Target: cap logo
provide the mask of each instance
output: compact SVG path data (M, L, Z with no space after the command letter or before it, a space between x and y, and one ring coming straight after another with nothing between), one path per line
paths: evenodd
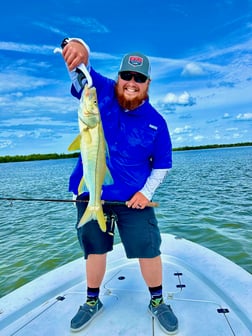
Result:
M139 56L130 56L129 59L129 61L128 61L130 65L135 66L142 66L143 64L143 58Z

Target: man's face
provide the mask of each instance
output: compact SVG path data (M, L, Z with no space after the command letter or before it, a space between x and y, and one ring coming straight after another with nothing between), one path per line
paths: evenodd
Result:
M119 104L125 109L132 110L136 108L141 105L144 100L148 98L148 91L150 80L145 77L145 76L135 72L128 72L128 71L118 75L118 80L115 89Z

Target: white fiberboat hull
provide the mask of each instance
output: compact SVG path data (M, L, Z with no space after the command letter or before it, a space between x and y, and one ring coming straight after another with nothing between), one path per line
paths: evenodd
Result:
M168 234L162 234L163 283L164 293L166 303L171 305L179 320L179 328L178 335L189 336L252 336L252 296L252 275L230 261L208 249L184 239L177 238ZM70 321L85 300L86 291L84 258L81 258L54 270L38 278L0 299L0 335L33 336L39 335L56 336L73 335L77 334L70 331ZM148 290L142 278L137 260L127 260L122 245L118 244L114 247L114 251L108 254L107 272L101 288L100 297L104 305L104 310L90 325L78 332L78 335L95 335L155 336L164 334L147 310L148 303L150 299Z

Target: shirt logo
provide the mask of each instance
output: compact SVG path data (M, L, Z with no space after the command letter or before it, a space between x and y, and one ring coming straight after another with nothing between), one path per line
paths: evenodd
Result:
M143 58L139 56L130 56L129 58L129 62L128 60L129 64L131 64L133 66L141 66L143 63Z
M157 126L150 124L149 123L149 127L155 130L159 129L158 128Z

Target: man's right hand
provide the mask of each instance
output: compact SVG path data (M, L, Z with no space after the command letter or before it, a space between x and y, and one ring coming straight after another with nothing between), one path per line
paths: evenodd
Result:
M68 42L64 48L62 52L63 57L68 67L69 71L72 71L83 62L86 66L88 63L89 55L89 51L80 41L76 40L73 39Z

